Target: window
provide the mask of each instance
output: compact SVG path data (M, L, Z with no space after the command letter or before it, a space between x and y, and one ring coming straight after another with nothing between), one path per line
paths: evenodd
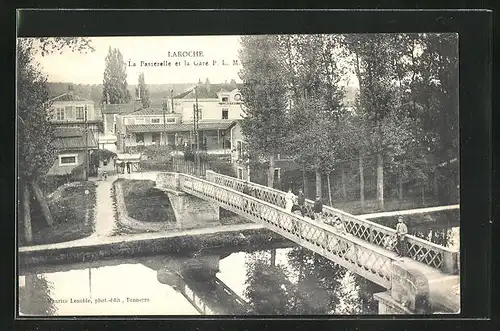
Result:
M274 174L275 180L280 180L280 168L275 168L274 170Z
M228 102L228 98L229 99L227 96L223 96L225 97L222 97L222 102Z
M151 118L151 122L152 124L156 124L160 123L160 119L158 118Z
M135 120L131 118L127 118L129 119L126 119L126 124L129 125L133 125L135 124Z
M173 118L166 118L166 122L169 123L176 123L176 118L172 117Z
M222 108L222 119L228 119L228 108Z
M238 179L243 179L243 169L240 167L238 167Z
M136 133L136 143L144 143L144 133Z
M60 166L65 165L76 165L77 163L77 155L75 154L69 154L67 155L59 155L59 164Z
M76 119L79 120L84 120L85 118L84 112L84 107L76 107Z
M57 109L56 110L56 119L59 120L63 120L65 119L65 115L64 110L65 109L59 108Z
M160 143L161 136L160 133L152 133L152 142L155 143Z
M136 118L135 121L136 124L145 124L145 118L143 117L141 118Z

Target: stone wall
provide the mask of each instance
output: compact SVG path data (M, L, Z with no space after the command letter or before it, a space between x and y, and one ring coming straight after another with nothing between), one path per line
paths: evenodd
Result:
M396 301L409 310L416 314L428 314L430 311L429 288L428 281L425 275L423 275L420 271L409 268L402 263L393 263L392 266L391 291L391 297Z
M177 225L179 229L210 225L220 225L219 218L219 206L196 197L180 192L175 192L168 190L166 193L171 203L177 221Z

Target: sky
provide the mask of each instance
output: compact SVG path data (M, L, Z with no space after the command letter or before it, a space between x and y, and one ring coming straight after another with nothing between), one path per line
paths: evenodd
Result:
M127 65L127 78L128 84L137 84L139 73L144 72L146 84L191 83L208 78L212 83L220 83L234 79L239 82L238 70L242 69L240 65L233 65L233 60L237 60L240 45L238 36L170 36L168 37L95 37L89 38L95 50L91 53L83 54L76 52L65 52L61 54L53 54L43 57L39 53L36 58L42 67L43 72L47 75L49 82L66 82L76 84L102 84L105 65L105 58L110 47L119 49ZM171 67L141 66L141 62L158 62L167 61L171 63ZM184 52L202 52L203 57L175 57L179 51ZM184 62L186 59L191 63L188 67ZM129 61L137 66L128 66ZM199 66L194 65L204 63L209 65ZM223 60L229 65L221 65ZM175 67L175 62L180 62L179 66Z
M95 50L85 54L67 51L62 54L51 54L43 57L38 53L36 59L42 67L42 71L47 75L49 82L60 82L78 84L102 84L105 65L105 58L110 47L119 49L127 66L127 84L132 85L137 84L139 74L144 72L146 84L192 83L200 80L204 82L207 77L211 83L218 83L229 82L234 78L239 84L241 81L238 74L242 64L234 64L233 60L238 60L238 55L240 48L239 36L187 36L145 37L90 37L91 43ZM179 57L175 56L179 52L202 52L203 57L197 56ZM171 66L144 66L144 63L169 61ZM354 76L350 76L347 84L351 85L355 80ZM189 65L185 64L185 60L189 61ZM222 65L223 60L227 65ZM176 62L180 63L176 66Z

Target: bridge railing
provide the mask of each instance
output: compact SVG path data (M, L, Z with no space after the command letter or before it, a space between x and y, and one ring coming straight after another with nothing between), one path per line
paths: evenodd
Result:
M334 215L338 217L344 222L347 232L356 237L389 250L395 250L396 240L386 240L386 238L395 238L396 230L328 206L323 206L323 220L333 219ZM458 252L452 250L448 248L419 238L412 235L407 235L407 255L411 258L447 273L454 274L458 274ZM207 169L206 176L206 180L242 192L247 187L250 195L257 198L277 206L281 208L285 208L285 192L254 183L245 181L232 177L219 174ZM306 215L312 215L313 211L314 201L307 199L304 207Z
M265 224L268 228L297 243L348 268L383 287L390 288L391 266L394 258L384 250L369 244L365 241L348 234L347 235L336 233L332 227L291 213L276 205L255 197L245 194L226 185L221 185L188 175L181 175L179 179L179 189L185 192L204 199L213 201L225 208L259 223Z

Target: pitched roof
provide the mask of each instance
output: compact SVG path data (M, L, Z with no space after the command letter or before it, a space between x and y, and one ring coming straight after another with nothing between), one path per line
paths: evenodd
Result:
M65 93L64 93L51 99L50 101L89 101L93 102L93 101L79 96L71 92L67 92Z
M127 125L127 132L135 132L139 133L148 132L182 132L191 131L193 128L193 122L184 122L182 123L178 123L165 125L161 124L151 124ZM234 121L232 120L218 120L220 121L200 122L199 125L199 130L226 130L231 126Z
M125 104L104 104L101 110L101 113L106 114L125 114L130 113L135 111L137 106L137 103L133 102Z
M87 139L85 139L85 132L83 129L74 127L75 128L69 128L67 127L63 128L57 127L59 128L55 128L55 138L53 142L54 147L60 150L71 150L89 148L97 148L97 143L93 134L89 131L87 134Z
M150 107L150 108L141 109L131 113L128 115L163 115L163 109L159 108L154 108ZM170 113L168 110L166 113Z
M203 85L199 85L196 92L195 93L194 87L178 95L173 97L175 99L192 99L196 98L196 96L200 99L206 99L217 98L217 94L210 89Z

